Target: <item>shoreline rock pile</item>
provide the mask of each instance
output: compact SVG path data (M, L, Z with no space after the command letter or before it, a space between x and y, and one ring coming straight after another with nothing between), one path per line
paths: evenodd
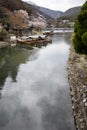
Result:
M70 49L70 53L68 63L68 77L71 91L72 105L73 113L75 121L76 127L77 130L87 130L87 56L85 55L77 54L74 49L73 44L72 45Z

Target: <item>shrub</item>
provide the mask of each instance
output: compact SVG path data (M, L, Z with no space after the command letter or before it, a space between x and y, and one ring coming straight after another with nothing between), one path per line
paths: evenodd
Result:
M87 0L83 6L82 5L81 11L77 18L77 21L75 23L74 30L75 34L74 39L74 47L77 53L82 53L87 54Z
M86 47L87 45L87 32L85 32L82 36L82 41Z

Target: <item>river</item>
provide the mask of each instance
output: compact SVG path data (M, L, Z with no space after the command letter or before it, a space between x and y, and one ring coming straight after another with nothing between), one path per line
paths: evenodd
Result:
M68 83L67 70L67 64L69 53L69 49L71 42L71 34L69 33L64 34L63 32L63 34L55 35L52 38L52 44L50 44L45 47L39 48L41 49L27 50L29 49L15 47L11 49L5 49L2 51L0 51L0 95L1 93L0 100L0 130L75 130L74 122L72 114L72 109L70 93L70 88Z

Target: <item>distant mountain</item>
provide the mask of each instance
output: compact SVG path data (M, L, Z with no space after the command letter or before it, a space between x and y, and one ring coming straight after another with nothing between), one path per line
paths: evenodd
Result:
M30 1L26 1L27 4L28 2L28 4L36 6L36 4L34 2Z
M32 13L30 14L34 14L33 15L38 13L42 15L46 18L47 22L49 19L53 19L51 16L45 13L39 9L39 6L38 6L33 2L29 0L29 1L24 2L26 7L32 10ZM23 0L23 1L24 1L25 0Z
M55 19L59 17L60 17L63 12L59 11L52 10L47 8L38 6L34 3L30 1L27 1L26 3L31 6L35 8L36 8L37 11L45 16L47 17L45 18L49 18L52 19L50 18Z
M71 8L64 12L58 11L53 10L49 9L43 7L37 6L37 10L44 14L45 15L51 17L53 19L62 18L60 17L64 18L68 18L75 19L81 10L81 6L77 7L75 7Z
M42 15L46 18L46 20L50 19L54 19L52 17L47 14L43 12L38 8L40 7L35 4L29 1L29 2L26 3L27 8L31 8L32 10L32 15L34 13L38 13Z
M60 11L57 11L46 8L38 6L37 5L38 10L44 14L54 19L58 18L59 17L64 13Z
M69 9L62 14L61 17L66 18L70 18L75 19L80 12L81 10L81 6L77 6L79 7L74 7Z

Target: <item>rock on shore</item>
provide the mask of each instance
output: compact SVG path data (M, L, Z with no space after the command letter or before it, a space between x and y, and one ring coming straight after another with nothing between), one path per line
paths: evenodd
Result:
M72 45L70 49L70 53L68 63L68 77L71 91L72 103L73 113L75 121L76 127L77 130L87 130L87 55L81 55L76 53L74 49L73 44Z

